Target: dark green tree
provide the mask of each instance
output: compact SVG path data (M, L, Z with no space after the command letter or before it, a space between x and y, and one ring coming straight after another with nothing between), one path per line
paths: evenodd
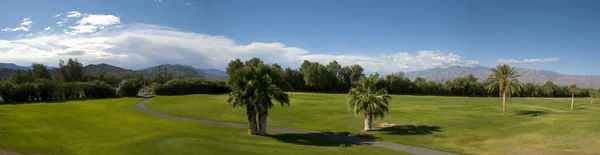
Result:
M59 65L62 77L65 82L80 82L84 81L84 77L83 66L81 63L79 63L77 59L72 59L70 58L66 63L62 60L60 60Z

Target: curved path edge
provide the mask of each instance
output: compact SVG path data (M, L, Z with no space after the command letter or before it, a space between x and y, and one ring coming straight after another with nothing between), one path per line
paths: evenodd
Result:
M372 146L390 149L403 152L422 155L457 155L457 154L435 150L427 148L407 145L395 143L388 142L348 136L323 133L315 131L302 130L286 128L274 127L268 126L268 131L272 131L282 133L297 134L314 138L328 139L331 140L349 143ZM149 109L144 106L153 98L147 97L135 105L136 109L145 113L166 118L201 123L223 126L241 128L247 128L247 124L214 121L175 116L157 112Z

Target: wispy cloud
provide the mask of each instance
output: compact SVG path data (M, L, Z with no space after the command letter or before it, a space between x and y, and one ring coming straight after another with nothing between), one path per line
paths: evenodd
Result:
M4 32L13 31L29 31L32 26L32 22L33 23L31 19L29 18L25 18L21 21L20 25L14 28L6 28L0 30L2 31L6 31Z
M557 58L535 58L533 59L525 59L521 61L512 59L497 59L497 63L502 64L534 64L549 63L556 62L560 60Z
M66 13L66 17L73 18L80 17L83 15L78 11L71 11Z

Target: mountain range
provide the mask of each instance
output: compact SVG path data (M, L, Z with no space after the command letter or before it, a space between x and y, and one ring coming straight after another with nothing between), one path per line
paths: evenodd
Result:
M558 85L566 85L575 84L580 87L585 88L600 88L600 76L568 75L545 70L540 70L525 68L517 68L521 76L518 78L520 82L534 83L542 86L547 81L551 81ZM471 74L473 75L481 82L487 78L491 73L490 68L481 66L473 67L464 67L454 66L456 67L440 68L435 68L417 71L407 72L404 75L414 80L417 77L422 77L429 81L443 82L452 80L459 77L465 77ZM162 69L166 66L166 71L176 77L197 77L213 79L226 79L227 75L224 71L216 69L195 68L187 65L173 64L165 64L161 65ZM128 73L141 73L146 76L150 76L154 74L158 73L158 66L156 66L135 70L127 69L102 63L104 64L93 64L84 66L83 70L87 73L100 72L105 72L117 75L124 75ZM15 73L22 72L30 68L29 66L21 66L10 63L0 63L0 78L6 78ZM54 67L49 67L54 73L59 71Z
M521 76L518 78L520 82L525 83L534 83L539 85L543 85L546 81L551 81L558 85L568 85L575 84L579 87L586 88L600 88L600 76L569 75L558 73L552 71L531 69L527 68L517 68L517 69ZM456 67L440 68L434 68L425 70L408 72L403 75L413 79L417 77L421 77L427 80L430 80L438 82L443 82L455 79L455 78L469 76L467 75L471 74L476 77L480 82L486 79L491 73L490 68L480 66L476 67L462 67L454 66Z
M158 67L161 66L161 70L166 68L166 72L173 75L175 77L193 77L215 79L227 79L227 74L223 71L217 69L213 69L195 68L187 65L171 64L165 64L157 66L150 67L142 69L136 70L127 69L103 63L104 64L93 64L87 65L82 68L85 73L103 72L110 73L116 75L124 75L130 73L141 73L141 74L149 77L154 74L158 73ZM20 66L15 64L9 63L0 63L0 78L7 78L13 75L11 74L22 72L27 70L31 67L27 66ZM47 67L54 73L58 73L58 69L54 67Z

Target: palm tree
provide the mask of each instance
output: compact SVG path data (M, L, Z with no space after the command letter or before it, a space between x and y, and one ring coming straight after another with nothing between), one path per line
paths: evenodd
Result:
M248 121L249 135L266 135L268 110L273 107L272 98L282 105L289 105L289 96L283 92L280 88L284 83L282 68L276 64L269 66L257 58L253 58L243 63L238 59L237 59L230 62L227 69L227 72L229 76L229 85L232 90L227 101L229 105L235 108L240 107L245 107ZM260 128L257 127L257 115L258 113Z
M498 90L503 102L503 115L506 115L506 99L511 97L509 96L515 93L519 93L521 91L521 87L519 86L517 78L520 76L518 72L515 68L509 65L505 64L503 65L499 65L495 68L491 69L492 73L487 81L486 86L489 92L493 92L496 90Z
M349 104L348 105L349 109L353 110L356 115L363 114L365 118L364 124L365 122L364 130L368 131L372 130L372 121L374 117L383 118L384 114L389 111L388 106L391 98L385 88L378 87L381 79L376 76L372 75L371 77L365 78L360 79L352 89L350 89L348 99Z
M571 94L572 98L571 107L570 109L573 110L574 106L574 97L576 92L577 94L578 90L577 85L573 84L574 85L570 85L569 87Z

